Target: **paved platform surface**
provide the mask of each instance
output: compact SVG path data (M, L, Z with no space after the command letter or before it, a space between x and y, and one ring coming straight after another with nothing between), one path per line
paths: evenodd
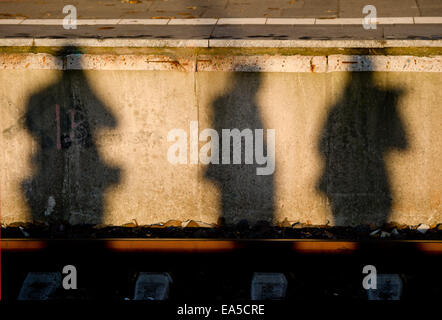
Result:
M18 0L1 0L0 5L0 18L5 19L15 18L42 19L50 19L63 18L62 7L68 4L76 6L78 13L78 18L85 19L122 18L130 19L167 18L253 18L257 17L272 18L355 18L363 16L362 9L367 4L376 6L378 17L427 17L442 16L442 1L438 0L306 0L68 0L48 0L40 1Z
M11 0L0 2L0 38L49 38L56 39L89 38L101 39L118 38L141 39L194 39L305 40L442 40L442 0L383 0L369 1L377 8L378 24L376 29L365 30L362 25L362 9L368 2L364 0L219 0L214 1L202 0L81 0L64 1L56 0L36 1ZM78 27L74 30L63 29L63 7L67 4L73 4L77 9Z

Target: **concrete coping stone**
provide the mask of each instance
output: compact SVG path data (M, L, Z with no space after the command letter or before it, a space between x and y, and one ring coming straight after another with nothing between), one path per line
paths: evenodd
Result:
M214 71L261 72L304 72L313 73L374 71L389 72L442 72L442 56L421 57L415 56L356 55L339 55L317 56L300 55L284 56L277 55L225 56L216 56L198 55L194 57L173 57L164 55L106 54L70 54L62 57L44 53L2 53L0 57L0 69L8 70L129 70L197 72Z
M18 38L0 38L0 47L59 47L68 46L91 47L148 47L157 48L172 47L205 48L234 47L238 48L242 47L247 48L389 48L400 47L404 48L423 47L442 47L442 40L396 40L392 39L382 40L291 40L265 39L143 39L109 38L104 39L92 38L75 38L71 39L65 38Z
M209 39L208 47L249 47L290 48L294 48L298 47L305 48L374 48L405 47L442 47L442 40L299 40L255 39Z

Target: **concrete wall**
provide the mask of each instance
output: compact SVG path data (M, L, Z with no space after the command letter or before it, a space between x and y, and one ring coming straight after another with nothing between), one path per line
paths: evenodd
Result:
M214 223L223 215L228 221L268 219L344 225L393 221L409 224L442 222L441 190L442 162L442 107L442 74L437 72L210 72L95 70L23 70L4 69L0 71L0 135L1 223L38 220L43 221L65 220L71 223L99 223L120 225L135 220L141 225L176 219L183 220L191 219ZM275 129L275 172L271 175L256 175L257 164L171 164L167 159L168 150L174 143L166 140L170 130L181 128L189 135L191 121L198 121L198 131L211 127L219 132L226 128ZM206 143L200 140L199 149Z

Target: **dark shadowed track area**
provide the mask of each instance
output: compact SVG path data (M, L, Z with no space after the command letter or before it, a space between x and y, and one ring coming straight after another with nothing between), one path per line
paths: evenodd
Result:
M76 266L78 274L78 290L60 290L56 299L103 300L122 301L133 296L134 282L139 272L169 272L173 279L170 295L171 301L206 302L244 301L250 300L250 284L253 272L283 272L288 280L287 300L297 299L306 300L314 299L337 300L366 300L366 293L362 287L363 267L370 264L376 266L378 273L399 273L404 281L403 300L436 299L442 297L442 280L440 274L442 263L442 241L432 240L381 240L359 241L270 239L258 240L162 239L133 239L59 240L5 239L1 241L2 247L2 298L10 301L16 299L24 278L29 271L60 271L67 264Z

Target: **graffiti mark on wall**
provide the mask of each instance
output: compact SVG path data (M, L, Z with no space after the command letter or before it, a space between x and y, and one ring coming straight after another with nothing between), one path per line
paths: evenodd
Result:
M80 110L72 109L68 109L67 114L63 115L68 119L61 119L60 114L60 105L56 103L55 108L56 113L57 133L56 131L57 148L58 150L65 149L69 148L72 144L86 146L88 142L89 133L86 115ZM67 128L65 130L62 125L62 122L68 122Z

